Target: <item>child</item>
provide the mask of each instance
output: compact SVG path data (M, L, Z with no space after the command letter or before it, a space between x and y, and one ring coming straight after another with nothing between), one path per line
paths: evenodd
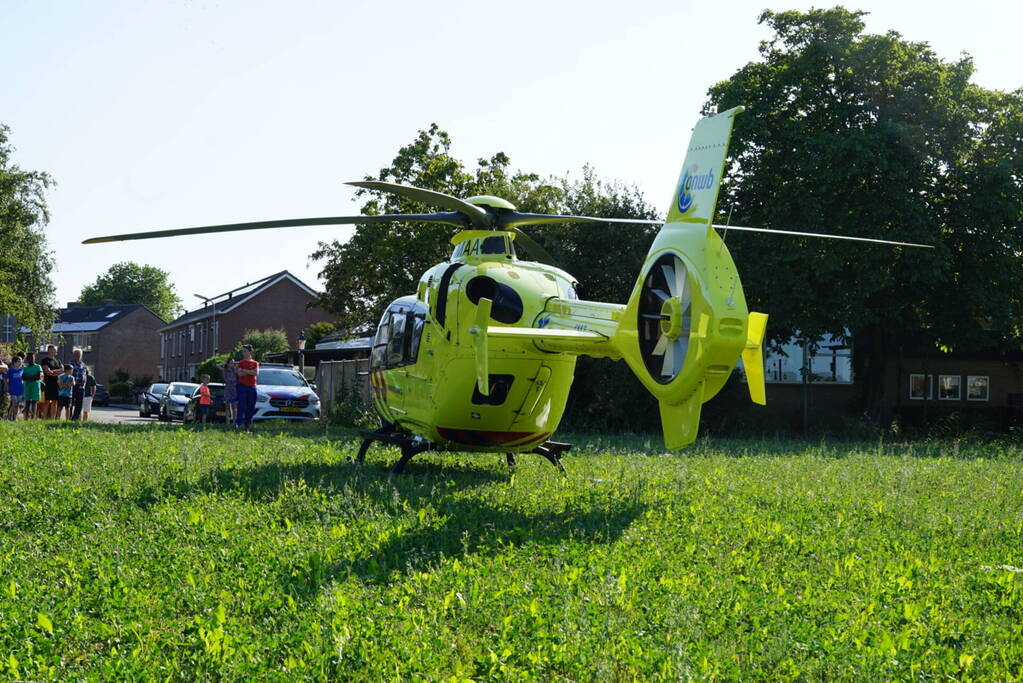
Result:
M10 401L10 405L7 412L7 419L15 421L20 408L24 400L24 388L23 375L24 371L21 358L16 355L12 358L7 374L8 390Z
M25 359L22 378L24 386L24 391L25 407L24 411L25 419L34 419L37 415L37 405L41 396L41 389L43 370L41 366L35 362L35 353L28 353Z
M72 415L71 407L72 405L72 398L75 381L72 374L73 367L69 364L63 364L63 373L57 376L58 384L57 413L55 419L62 419L60 415L64 414L66 419L70 420Z
M200 421L204 426L207 422L208 416L212 409L211 391L208 385L210 379L209 375L203 374L200 379L201 383L198 390L199 398L198 410Z

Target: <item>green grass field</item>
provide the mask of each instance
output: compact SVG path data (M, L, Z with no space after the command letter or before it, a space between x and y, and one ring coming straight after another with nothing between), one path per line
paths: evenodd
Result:
M703 441L681 454L664 455L656 440L577 438L565 478L538 456L523 456L513 473L494 455L418 455L405 475L389 480L385 470L396 454L374 449L363 469L345 462L357 445L350 433L264 427L249 436L228 431L2 423L0 432L0 672L25 679L266 680L321 679L508 679L619 680L680 678L1019 679L1023 672L1023 448L1002 444L814 444L773 441Z

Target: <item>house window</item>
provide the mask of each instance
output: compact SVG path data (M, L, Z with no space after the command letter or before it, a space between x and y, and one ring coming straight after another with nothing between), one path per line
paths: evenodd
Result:
M157 366L157 380L162 381L164 378L164 367L162 364L158 365Z
M829 334L825 334L814 340L805 340L793 338L786 343L773 348L765 354L765 381L773 383L802 383L805 371L809 382L832 384L853 384L851 344ZM848 339L850 335L847 331L844 338Z
M161 359L165 358L165 334L161 333L160 338L160 357Z
M939 400L961 400L961 376L957 375L939 375L938 382L938 396Z
M934 375L910 374L909 379L909 396L910 400L933 400Z
M989 401L989 376L967 376L967 401Z

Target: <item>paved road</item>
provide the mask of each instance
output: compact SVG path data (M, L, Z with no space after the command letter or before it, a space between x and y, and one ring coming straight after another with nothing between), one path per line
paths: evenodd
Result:
M155 418L140 418L137 407L132 407L112 405L108 407L98 407L94 406L90 416L91 420L99 423L122 424L162 424Z

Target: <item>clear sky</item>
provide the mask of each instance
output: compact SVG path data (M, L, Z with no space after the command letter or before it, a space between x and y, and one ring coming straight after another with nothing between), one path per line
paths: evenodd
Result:
M59 185L47 196L53 217L46 233L58 265L54 274L59 304L75 299L82 287L119 260L147 263L168 271L187 307L201 304L192 294L212 295L286 268L317 289L319 265L307 260L319 240L348 237L351 227L298 228L82 246L81 239L105 234L243 221L358 213L352 190L341 183L377 172L421 129L436 121L453 136L453 153L467 162L503 150L515 167L544 174L578 174L584 164L592 164L600 176L636 184L656 206L668 202L688 137L709 87L757 56L758 43L770 34L755 22L762 9L807 9L813 2L663 0L485 3L453 0L280 2L190 0L175 2L60 2L0 0L0 121L9 124L18 166L50 172ZM1023 2L866 0L845 6L869 11L868 31L897 30L908 39L927 42L946 60L967 52L976 60L976 83L1008 91L1021 87Z

